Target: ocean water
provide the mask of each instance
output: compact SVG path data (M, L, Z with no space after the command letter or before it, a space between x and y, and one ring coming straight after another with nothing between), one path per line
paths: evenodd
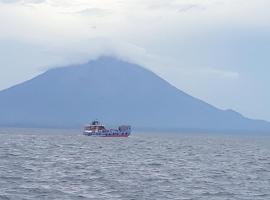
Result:
M168 199L199 200L265 200L270 199L270 137L210 135L166 134L158 134L134 133L130 138L94 138L81 135L79 131L24 129L1 129L0 134L0 199L22 200L55 199L72 199L119 200L123 199L130 200L163 200Z

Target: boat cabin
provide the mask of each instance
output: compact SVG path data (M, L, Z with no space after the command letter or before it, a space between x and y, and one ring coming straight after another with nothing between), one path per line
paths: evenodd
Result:
M106 130L104 126L105 125L103 125L98 121L97 120L93 121L89 126L88 124L85 128L85 130L90 131L96 132Z

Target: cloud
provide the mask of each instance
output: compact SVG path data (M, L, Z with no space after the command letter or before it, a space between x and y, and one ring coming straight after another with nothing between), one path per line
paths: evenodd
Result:
M31 3L29 4L34 3L42 3L47 1L45 0L0 0L0 3L9 3L7 4L17 3L28 4Z
M13 3L20 2L22 0L0 0L0 3Z
M0 5L0 39L16 40L31 44L36 44L48 49L56 49L60 52L66 52L68 61L73 56L75 61L79 58L98 54L113 53L123 57L127 57L137 62L154 66L160 70L166 70L161 65L177 67L188 71L197 69L199 73L207 77L237 78L237 73L230 73L229 63L222 66L221 62L226 62L225 55L229 52L218 52L221 48L212 45L212 39L219 35L214 43L218 43L218 39L223 41L227 31L225 27L238 31L239 27L247 26L242 30L253 29L253 24L247 24L247 19L241 21L238 17L249 18L251 13L262 9L260 3L251 9L254 4L250 1L243 4L243 0L229 1L175 0L137 0L112 2L108 0L99 1L95 0L90 1L84 0L73 1L69 0L18 0L11 2L32 3L42 3L30 8L18 5L10 6ZM253 14L256 26L263 21L256 20L257 15ZM192 10L196 11L201 9L207 9L202 12L186 12ZM213 58L213 55L218 55L220 60ZM238 20L230 20L233 15ZM248 11L239 13L233 10ZM185 15L179 15L179 12L185 12ZM199 70L203 68L204 73ZM176 12L167 12L171 10ZM256 2L264 2L262 0ZM194 55L197 59L193 59Z
M148 5L146 7L152 10L169 10L179 12L185 12L193 10L202 10L206 9L206 5L202 2L197 2L191 3L187 1L178 1L170 0L168 1L148 1Z
M77 14L79 14L86 17L90 17L95 16L102 17L108 15L112 13L113 12L107 9L95 8L88 8L81 10L80 10L72 13Z
M239 74L238 72L231 71L219 70L215 69L211 68L213 69L209 68L211 69L207 69L199 70L199 72L203 75L204 75L217 78L228 79L238 79L240 75Z
M178 12L185 12L193 10L205 10L206 8L198 4L187 4L180 6L176 9L178 9Z

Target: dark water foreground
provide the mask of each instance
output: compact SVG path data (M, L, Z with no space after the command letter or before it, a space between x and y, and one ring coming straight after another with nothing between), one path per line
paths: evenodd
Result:
M157 136L142 134L134 135L129 138L93 138L80 135L78 131L61 131L31 130L9 129L0 131L0 199L10 199L14 200L29 199L33 200L40 199L46 199L50 200L57 199L116 199L138 200L151 199L156 200L175 199L226 200L232 199L263 200L270 199L270 137L220 136L200 135Z

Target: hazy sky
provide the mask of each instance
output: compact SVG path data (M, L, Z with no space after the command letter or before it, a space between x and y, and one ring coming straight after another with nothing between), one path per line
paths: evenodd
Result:
M114 0L0 0L0 89L3 89L42 73L50 67L72 63L85 62L100 55L113 55L146 66L179 88L188 93L220 108L231 108L251 118L270 119L270 0Z

